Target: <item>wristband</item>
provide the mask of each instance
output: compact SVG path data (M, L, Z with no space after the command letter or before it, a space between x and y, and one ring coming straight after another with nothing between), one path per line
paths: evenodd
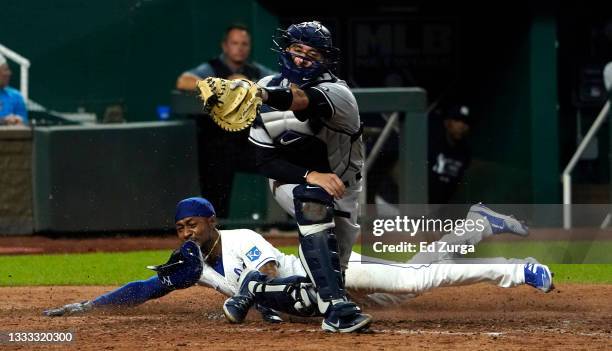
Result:
M285 111L289 110L292 104L293 100L293 94L290 88L272 87L274 88L262 88L267 94L267 98L264 102L269 106L273 108L281 111Z

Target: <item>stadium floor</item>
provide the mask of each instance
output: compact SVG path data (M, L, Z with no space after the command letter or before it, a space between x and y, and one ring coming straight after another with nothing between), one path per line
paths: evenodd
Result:
M98 350L146 349L173 350L201 349L212 350L259 349L272 350L319 350L323 349L352 350L358 349L389 350L426 349L430 350L521 349L608 350L612 348L612 285L564 284L552 293L545 294L526 286L510 289L502 289L488 285L481 284L472 286L436 289L392 309L380 310L364 309L375 317L369 333L354 335L332 335L319 331L320 319L295 319L279 325L272 325L262 322L256 312L251 312L244 325L230 325L225 321L221 311L223 296L209 289L197 288L182 290L135 308L124 310L97 311L88 315L50 318L40 315L43 309L93 297L114 287L63 286L47 287L0 287L3 302L0 306L0 323L4 332L37 331L74 332L75 341L67 344L2 344L3 349L30 349L34 348Z

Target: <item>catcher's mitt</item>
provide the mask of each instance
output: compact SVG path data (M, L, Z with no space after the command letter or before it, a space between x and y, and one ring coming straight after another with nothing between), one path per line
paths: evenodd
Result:
M258 95L258 86L249 80L243 79L228 80L214 77L210 77L203 80L196 82L201 94L200 96L204 103L204 112L212 117L213 121L222 128L228 131L239 131L244 129L251 125L255 119L263 100Z

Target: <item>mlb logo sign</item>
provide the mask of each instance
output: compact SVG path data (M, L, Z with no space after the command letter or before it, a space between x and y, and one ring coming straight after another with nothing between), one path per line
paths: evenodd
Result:
M261 253L259 249L255 246L249 250L246 254L246 256L250 261L254 261L258 259L261 255Z

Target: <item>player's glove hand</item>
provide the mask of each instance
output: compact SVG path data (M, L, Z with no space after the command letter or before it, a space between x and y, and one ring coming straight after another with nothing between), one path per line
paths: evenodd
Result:
M193 241L187 239L181 246L172 253L167 263L156 266L148 266L146 267L157 272L160 282L168 288L173 290L176 289L183 289L192 286L199 281L201 275L203 270L203 259L199 245Z
M200 96L204 103L204 113L210 115L214 122L227 131L239 131L245 129L253 123L262 104L262 100L259 93L259 87L254 83L245 79L228 80L214 77L210 77L197 82L197 86L201 94Z

